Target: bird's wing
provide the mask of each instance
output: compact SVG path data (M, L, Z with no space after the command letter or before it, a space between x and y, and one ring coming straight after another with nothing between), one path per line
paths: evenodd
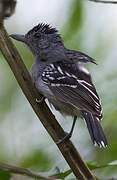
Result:
M92 63L96 64L95 60L89 56L84 53L83 53L79 51L66 49L66 51L65 52L68 59L74 62L88 63Z
M44 70L42 74L42 79L45 84L49 87L56 98L64 102L72 105L76 108L90 112L97 116L101 118L101 107L99 97L93 84L92 83L91 78L88 72L85 71L75 64L66 62L55 62L55 63L48 65Z

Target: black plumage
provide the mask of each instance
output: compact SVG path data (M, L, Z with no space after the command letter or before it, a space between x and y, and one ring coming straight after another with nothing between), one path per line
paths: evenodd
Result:
M33 80L37 88L49 101L57 110L64 114L74 116L74 123L78 115L82 116L85 120L92 140L94 144L96 144L101 147L107 147L107 141L100 123L100 121L102 118L102 110L99 96L93 83L92 84L92 79L90 74L84 66L84 63L92 63L96 64L94 59L83 53L78 51L72 50L67 49L64 45L62 39L55 28L52 28L50 25L41 23L30 30L27 34L23 36L15 35L10 35L15 39L24 42L31 50L35 57L35 61L32 67L31 74ZM72 129L71 133L73 131L73 127Z

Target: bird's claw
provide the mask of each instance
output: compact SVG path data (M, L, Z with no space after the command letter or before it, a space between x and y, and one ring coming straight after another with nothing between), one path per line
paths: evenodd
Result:
M55 143L58 145L70 139L72 135L70 134L72 133L69 133L65 132L66 135L61 139L57 142Z
M37 99L36 97L36 102L38 103L42 103L45 98L45 97L40 98L42 99Z

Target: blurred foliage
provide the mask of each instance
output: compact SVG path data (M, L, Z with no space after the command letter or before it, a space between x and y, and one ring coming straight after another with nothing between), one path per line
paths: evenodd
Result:
M82 36L81 29L82 31L83 19L83 3L85 3L81 0L74 0L71 4L68 19L67 19L65 24L63 26L62 33L64 41L65 44L67 48L74 49L78 49L80 50L82 45L81 40Z
M11 100L16 90L16 84L14 82L14 77L12 73L11 75L11 71L9 67L5 62L2 56L0 56L1 64L0 62L0 66L1 72L3 69L3 72L1 73L3 73L0 80L1 80L2 83L3 81L0 95L0 116L8 111L9 111L10 105ZM5 89L7 86L7 90ZM2 120L1 118L0 120Z
M0 180L10 180L11 176L10 173L3 171L0 170Z
M30 70L30 68L33 62L32 63L33 59L33 56L31 52L26 46L26 45L20 42L18 42L14 40L15 45L19 52L26 65L29 70Z
M64 28L63 32L64 40L66 41L70 41L81 28L82 23L83 7L83 1L81 0L75 0L71 3L71 7L70 7L71 9L70 14L66 23L65 24L63 30Z
M27 168L31 168L32 170L36 170L41 171L48 170L52 165L51 158L50 160L49 155L45 154L43 151L37 150L35 150L31 153L26 155L26 157L23 157L21 162L20 163L21 167Z
M87 26L86 30L83 30L83 26L87 20L86 13L86 1L78 0L74 0L70 2L69 10L66 21L62 28L61 33L64 39L65 44L68 48L81 50L83 51L90 51L90 55L97 59L99 66L95 67L91 64L90 68L98 90L102 100L102 104L104 111L104 118L102 123L108 138L109 146L105 149L94 148L89 143L86 136L84 138L88 142L81 151L81 154L89 151L86 159L90 158L91 162L86 163L89 167L99 179L105 180L113 177L117 178L117 142L116 138L117 132L117 125L116 121L117 117L117 72L115 60L116 60L116 52L114 57L110 55L113 51L113 43L115 36L106 36L106 38L103 38L100 33L95 34L95 39L92 50L85 44L89 35L91 36L90 32L87 30L92 28ZM23 100L21 105L18 104L21 98L22 94L18 91L19 87L9 67L6 63L0 54L0 79L1 83L0 90L0 125L1 129L0 133L0 142L1 146L0 153L0 161L7 161L15 163L23 167L30 168L36 171L41 171L45 172L51 170L54 164L55 167L57 162L61 168L60 172L50 173L58 178L71 180L74 179L73 175L71 174L71 170L65 167L63 171L62 161L59 164L58 161L59 157L56 161L56 149L52 153L54 157L51 161L49 154L53 149L51 151L52 146L51 142L49 147L44 146L37 143L37 147L42 146L40 150L34 150L37 148L28 149L27 153L21 154L20 150L22 150L22 144L18 145L18 141L12 148L9 141L5 141L1 132L2 130L6 132L6 137L10 135L7 132L9 128L10 121L9 116L10 113L14 113L18 122L17 117L21 114L16 115L13 109L17 108L16 114L21 110L22 105L25 112L26 101ZM30 69L32 62L32 55L26 47L20 43L16 43L14 40L15 45L22 57L28 69ZM25 113L24 119L21 118L22 126L26 126L25 128L27 133L27 125L25 125L25 119L30 117L30 108ZM0 180L4 180L10 179L9 173L0 171ZM14 153L12 159L9 154L9 153L10 149ZM13 142L18 140L15 140L15 130L10 128L12 132L14 130L14 139L12 139ZM15 149L14 147L15 145L19 147L19 151ZM33 137L35 142L35 138L39 142L39 137ZM24 144L26 141L26 135L24 135ZM10 146L7 150L6 142ZM86 43L89 45L93 41ZM46 139L43 139L44 143L46 143ZM6 124L2 126L4 121ZM13 157L17 157L17 159L13 159ZM18 93L19 98L16 98ZM90 5L92 9L92 2ZM33 142L30 142L32 145L33 147ZM4 152L4 147L6 147L6 149ZM98 21L98 17L95 22ZM75 135L77 140L77 133L76 135ZM94 26L97 24L93 24ZM80 141L83 142L83 140Z

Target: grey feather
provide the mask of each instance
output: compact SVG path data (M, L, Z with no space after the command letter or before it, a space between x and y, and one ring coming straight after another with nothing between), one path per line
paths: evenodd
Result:
M102 110L99 97L97 93L96 89L92 81L90 74L85 67L81 63L86 63L90 62L96 64L92 58L85 54L81 52L73 50L69 50L65 48L62 39L55 28L53 28L46 24L39 24L28 32L25 36L13 35L11 36L14 38L25 43L31 50L35 57L35 61L32 67L31 71L31 75L34 82L39 92L43 94L56 109L62 113L68 115L77 116L81 115L85 119L91 138L93 142L100 146L107 146L107 141L102 128L99 121L102 117Z

